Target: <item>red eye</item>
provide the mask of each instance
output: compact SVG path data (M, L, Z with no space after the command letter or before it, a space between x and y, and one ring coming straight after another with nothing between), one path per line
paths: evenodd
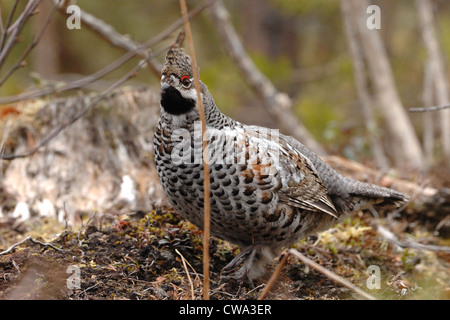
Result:
M185 75L186 76L182 76L181 79L182 84L187 87L188 86L191 84L191 81L189 76Z

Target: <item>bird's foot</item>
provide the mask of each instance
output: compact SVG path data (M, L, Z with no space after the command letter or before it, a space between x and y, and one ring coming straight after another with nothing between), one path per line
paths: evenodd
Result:
M253 288L253 282L250 276L252 267L257 251L255 247L248 247L242 251L230 262L222 269L221 274L221 280L226 280L233 279L244 282L248 283Z

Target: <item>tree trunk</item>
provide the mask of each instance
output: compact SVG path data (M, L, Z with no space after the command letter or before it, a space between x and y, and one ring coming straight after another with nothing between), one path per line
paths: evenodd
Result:
M432 9L432 3L428 0L416 0L415 2L417 7L422 34L423 39L428 53L431 71L431 76L433 80L436 93L436 101L438 105L445 105L450 103L449 90L448 82L446 76L444 59L442 55L440 46L436 36L433 24L434 19ZM439 110L441 144L446 165L450 167L450 108Z
M372 100L369 92L364 63L360 45L361 39L358 38L355 29L355 24L351 17L350 4L348 1L341 1L341 7L345 30L353 65L355 82L358 95L361 105L364 117L366 129L370 137L371 148L376 160L378 167L383 171L388 170L389 164L380 141L378 132L379 130L372 109Z
M387 54L378 30L367 28L366 21L369 16L366 12L369 5L368 0L342 0L351 2L352 15L355 20L358 31L362 40L362 49L367 61L368 69L373 86L378 99L378 105L391 142L395 163L397 167L407 167L418 170L423 169L423 157L421 147L411 122L403 106L397 91Z
M435 128L434 122L435 118L434 119L435 113L433 112L424 112L423 117L423 135L422 133L424 156L426 170L427 169L431 168L434 162ZM427 61L425 65L424 72L423 88L422 101L424 106L432 106L434 101L433 92L433 85L434 83L431 66L431 62Z

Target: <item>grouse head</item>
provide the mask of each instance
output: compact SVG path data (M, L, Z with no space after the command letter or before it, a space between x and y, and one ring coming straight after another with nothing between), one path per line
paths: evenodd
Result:
M194 85L191 58L185 54L183 48L179 47L183 37L179 36L176 42L172 45L167 53L161 73L161 104L165 111L173 115L180 115L190 112L196 105L197 96L195 87Z

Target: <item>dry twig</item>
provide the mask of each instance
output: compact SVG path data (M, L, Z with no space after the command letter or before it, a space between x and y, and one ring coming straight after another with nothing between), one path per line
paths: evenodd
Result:
M369 300L375 300L375 297L362 290L346 280L313 261L302 254L298 251L294 249L288 249L284 254L284 256L280 263L278 267L273 274L266 287L261 295L258 299L260 300L264 299L270 290L271 287L274 283L286 261L288 256L291 255L304 263L309 266L320 272L332 280L353 291L358 294L362 297Z
M14 244L7 249L1 252L0 251L0 256L3 255L5 255L9 253L17 247L28 241L32 242L33 243L38 244L45 247L49 247L57 251L62 251L61 249L57 247L52 244L39 241L34 239L30 236L29 236Z
M33 40L24 51L15 64L14 64L0 81L0 86L2 86L11 75L18 69L26 65L25 60L25 59L29 54L36 46L39 42L48 26L53 16L55 11L58 4L55 4L55 5L51 11L37 35L35 36ZM61 0L54 0L57 2L61 2Z
M0 104L15 102L28 99L35 98L57 92L61 92L76 89L84 86L103 77L109 73L115 70L135 56L141 54L147 53L143 62L142 61L125 76L115 83L73 118L55 129L43 139L35 146L27 152L20 154L14 154L0 155L0 159L9 160L26 157L33 155L41 148L47 144L63 130L71 125L82 117L106 95L129 79L154 57L147 49L170 35L175 30L181 26L185 18L178 20L162 32L141 45L136 44L131 48L129 42L126 46L127 49L133 49L109 65L93 74L78 80L62 85L48 87L30 92L8 97L0 98ZM188 14L186 14L186 20L191 19L214 2L214 0L210 0L201 5ZM25 18L28 11L33 12L35 7L28 4L21 16ZM40 38L45 28L43 28L36 39ZM46 25L49 21L56 6L47 20ZM1 59L6 51L2 50L1 55ZM90 19L93 21L99 25L98 20ZM24 23L16 23L14 25L20 26ZM113 33L113 38L118 34ZM103 34L108 34L105 30ZM18 26L17 28L12 30L18 30ZM7 41L6 45L10 44Z
M103 77L117 69L136 55L140 55L146 58L150 55L150 59L158 55L160 51L154 53L151 56L147 49L167 38L175 31L183 25L183 17L173 23L168 27L157 35L148 40L142 44L136 44L132 47L123 45L123 49L127 50L128 52L114 62L92 74L75 81L64 84L59 83L53 86L48 86L44 88L6 97L0 97L0 104L12 103L24 100L32 99L51 94L74 90L85 86ZM200 13L206 8L212 4L216 0L210 0L194 9L189 13L188 18L191 19ZM115 38L116 34L109 34L110 41ZM104 30L102 35L106 37L108 31ZM92 20L94 24L95 19L93 18Z
M107 41L112 45L126 51L133 51L137 50L138 55L144 58L151 52L148 46L137 43L130 38L121 34L114 29L114 27L102 20L83 10L80 10L81 23ZM191 19L200 13L216 0L205 1L205 2L194 9L188 14L188 19ZM160 76L161 65L156 59L149 59L149 65L150 69L153 74L158 77ZM170 32L165 32L165 37L180 27L184 23L183 19L179 19L167 29ZM63 14L68 14L66 10L69 3L59 6L59 11ZM53 0L55 3L60 0Z
M0 68L2 67L13 46L17 43L17 39L22 30L25 25L27 20L35 13L36 8L42 0L30 0L26 5L23 11L19 16L14 23L11 24L12 19L14 14L17 7L17 0L15 3L8 18L7 26L4 30L2 35L0 57Z
M195 299L194 292L194 286L192 280L190 276L189 271L186 264L186 260L182 254L177 250L179 249L175 249L175 251L181 258L183 266L184 269L188 278L189 284L190 284L191 298L193 300Z
M380 225L377 226L377 231L384 239L393 244L401 248L411 248L419 250L436 251L450 253L450 247L446 246L434 245L430 245L424 244L408 239L405 241L400 241L395 234L386 228Z
M80 10L80 17L82 25L87 27L114 46L127 51L135 51L140 56L144 58L149 54L151 54L151 50L134 41L130 38L116 31L114 27L95 16L81 9ZM160 76L161 65L154 59L150 59L149 64L150 70L156 75ZM67 2L61 5L57 2L61 0L52 0L58 7L59 12L65 15L68 15L67 11L67 7L70 3Z
M437 111L445 109L450 108L450 104L446 104L448 105L436 106L426 107L420 108L422 107L416 108L409 108L409 111L412 112L422 112Z
M208 152L207 140L202 139L203 149L203 161L204 183L204 224L203 231L204 235L203 244L203 271L204 275L203 288L203 295L205 300L209 300L209 252L210 230L210 186ZM194 82L197 93L197 100L200 118L202 126L202 136L206 133L206 123L203 104L200 89L199 76L195 52L187 11L185 0L180 0L181 8L185 23L185 27L192 63Z
M16 9L19 1L17 0L16 0L13 5L9 14L7 20L5 27L2 26L4 25L0 25L1 29L2 28L1 32L2 36L0 42L0 51L3 51L8 33L10 25L11 25L13 16L14 16L15 12ZM1 20L1 15L0 18Z
M259 295L258 300L264 300L270 291L270 290L281 272L289 256L289 252L284 252L282 256L282 258L276 269L273 273L267 284L264 289L260 296Z

